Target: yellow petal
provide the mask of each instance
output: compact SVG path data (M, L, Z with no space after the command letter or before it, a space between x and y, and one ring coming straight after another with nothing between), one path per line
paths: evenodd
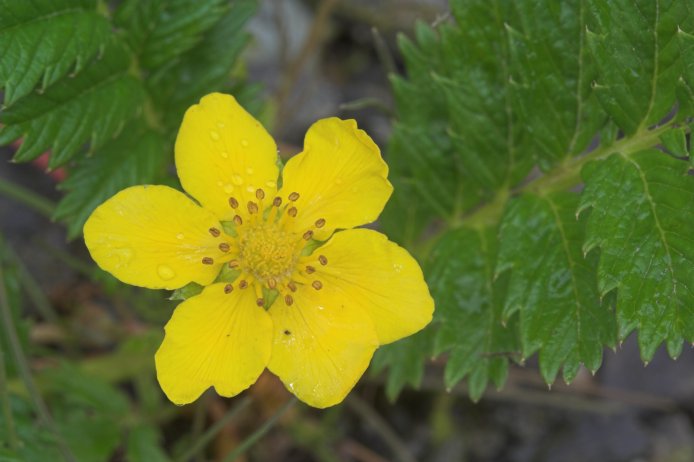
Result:
M272 322L267 312L257 305L254 290L236 288L229 294L224 292L225 283L207 286L201 294L184 301L175 310L172 317L165 327L165 338L155 356L157 378L164 392L171 401L180 405L192 402L212 385L219 395L227 397L234 396L247 388L255 382L266 366L270 356L272 337Z
M213 237L210 228L221 229L220 224L213 214L201 208L181 192L165 186L134 186L121 191L95 209L84 226L85 242L93 258L100 267L125 283L156 289L162 288L171 289L179 288L192 281L205 285L211 283L218 273L225 255L217 247L225 236L222 232L220 237ZM213 264L202 264L204 257L212 258Z
M338 404L354 386L367 368L378 343L371 321L368 316L350 301L329 290L315 290L309 286L302 286L293 295L293 304L288 307L284 298L279 296L269 311L274 323L274 338L272 354L268 368L281 379L290 392L309 405L322 408Z
M317 121L309 129L305 138L303 151L288 161L283 171L283 185L279 195L286 201L294 191L300 194L295 203L298 213L294 219L297 231L305 231L313 227L317 220L324 219L326 224L321 229L314 229L314 237L324 241L336 228L349 228L372 222L377 218L392 192L392 185L387 181L388 168L382 158L378 147L363 130L358 130L355 120L341 120L335 117Z
M247 212L247 202L256 201L256 189L264 190L267 206L275 195L278 173L276 144L260 123L241 107L232 96L216 93L202 97L200 103L189 108L186 112L176 140L175 151L176 168L183 188L206 208L216 214L220 220L231 220L236 213L245 218ZM229 204L229 197L233 197L241 204L237 211L232 210Z
M432 318L434 303L424 279L420 266L407 251L389 240L383 234L367 229L354 229L336 233L325 245L315 250L312 256L316 261L310 265L316 268L315 278L321 281L324 287L329 287L337 291L342 299L349 300L360 305L372 319L381 345L389 343L417 332L429 323Z

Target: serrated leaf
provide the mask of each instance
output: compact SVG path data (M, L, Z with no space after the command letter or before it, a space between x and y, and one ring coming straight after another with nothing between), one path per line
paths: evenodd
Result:
M582 173L586 186L581 198L581 209L592 208L588 221L585 246L586 252L598 246L601 254L598 269L598 281L601 294L617 289L617 319L620 339L624 339L633 329L638 328L638 338L642 359L649 361L661 343L666 340L671 356L677 356L684 340L694 342L694 295L691 285L694 280L694 240L690 231L694 228L694 215L691 208L694 203L694 176L686 174L689 167L686 162L674 159L657 150L646 150L628 157L617 153L604 160L593 162L585 166Z
M604 108L626 134L631 134L657 123L670 112L675 102L675 86L682 72L677 37L678 26L690 31L694 17L691 2L686 0L587 0L590 11L588 39L593 57L599 69L599 75L594 84L595 91Z
M494 281L494 266L496 258L496 229L476 230L463 228L449 233L440 239L431 255L432 262L428 272L430 287L436 303L436 319L441 323L435 341L435 354L450 351L444 374L445 385L449 389L467 376L470 397L475 401L479 399L491 380L498 389L504 384L508 371L508 358L520 356L515 317L503 326L501 316L508 278L504 276Z
M515 14L506 25L511 51L511 94L513 98L513 108L536 148L535 155L541 169L546 170L567 156L578 154L585 150L597 131L604 123L605 115L592 93L591 84L596 77L596 65L587 57L585 1L573 2L557 2L552 0L529 2L515 2Z
M689 154L687 147L687 130L684 128L674 128L676 129L669 130L665 132L660 136L660 140L663 144L664 147L674 155L680 157L687 157Z
M39 82L42 89L48 87L69 72L78 73L82 68L83 64L99 52L108 42L111 35L111 29L107 19L96 11L97 0L38 0L30 1L0 0L0 85L4 92L4 104L9 106L22 97L30 93Z
M96 149L118 133L128 119L141 109L144 101L144 92L140 81L129 74L130 56L122 45L114 41L108 49L74 77L65 77L47 89L45 93L28 95L0 113L0 122L8 125L2 129L16 131L16 126L20 126L25 138L14 159L18 161L26 161L34 159L47 150L51 150L49 166L54 168L64 164L86 143L90 143L92 149Z
M106 143L102 148L95 151L92 156L79 161L71 170L68 178L59 187L67 192L56 208L53 219L67 222L69 239L81 235L83 224L95 208L120 190L133 185L153 183L163 172L164 167L171 156L166 150L164 141L158 133L142 128L145 124L134 122L119 137Z
M571 193L561 193L541 197L527 194L510 201L501 223L499 236L500 244L496 273L511 272L504 312L505 318L518 311L520 318L520 332L523 356L527 357L539 349L540 372L547 383L553 382L562 364L565 381L570 382L578 371L579 364L583 363L589 370L594 371L601 365L603 345L614 346L616 333L614 314L606 300L601 300L596 277L597 255L591 254L584 258L582 249L585 221L576 219L575 212L578 205L578 195Z
M395 400L404 387L408 385L418 389L423 377L425 364L433 355L434 326L430 325L420 332L391 344L380 347L375 353L371 366L372 370L375 374L388 368L386 380L386 394L391 401Z

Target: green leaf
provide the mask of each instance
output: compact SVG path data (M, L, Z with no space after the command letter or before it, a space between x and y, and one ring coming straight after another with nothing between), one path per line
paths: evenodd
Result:
M604 108L624 132L631 134L657 123L670 112L675 102L675 86L682 72L677 35L678 29L691 30L694 19L691 2L684 0L587 0L591 13L588 25L588 41L595 61L599 69L599 75L593 85L597 95Z
M664 147L674 155L680 157L688 157L689 153L687 147L687 130L684 128L676 128L665 132L661 135L660 140L663 143Z
M39 82L43 91L69 72L78 73L82 70L83 64L99 52L107 44L111 34L110 26L106 18L96 11L97 0L38 0L30 1L0 0L0 64L0 87L4 87L4 103L8 106L29 93Z
M598 278L600 294L617 289L617 319L620 339L624 339L633 329L638 328L638 339L643 360L649 361L660 344L665 340L671 356L679 356L683 340L694 342L694 295L691 285L694 280L694 240L690 231L694 228L694 214L690 211L694 200L694 176L688 174L689 165L683 161L674 159L657 150L647 150L628 157L616 153L607 159L587 164L583 170L586 187L581 199L581 210L591 208L584 247L586 253L597 247L600 251Z
M436 302L436 318L440 325L435 341L435 351L437 355L445 351L450 351L444 375L445 385L449 389L462 379L469 376L469 396L475 401L480 398L490 380L499 388L505 383L508 370L508 357L519 356L518 334L514 316L504 327L501 316L508 278L503 276L494 281L494 267L496 259L496 229L476 230L462 228L451 232L441 238L431 255L432 263L429 267L428 275L431 290Z
M68 237L73 238L81 234L83 225L88 217L97 206L124 188L135 185L153 183L163 174L164 167L170 159L170 154L166 151L163 139L159 134L145 128L143 122L134 122L127 127L118 138L109 142L102 148L95 151L92 156L79 161L71 170L69 178L60 184L60 189L67 191L54 213L54 219L66 221L68 229Z
M131 430L128 435L126 454L126 460L130 462L166 462L170 460L162 449L160 442L162 438L160 432L156 427L145 425L139 425Z
M424 373L424 363L433 356L434 327L430 324L428 327L412 336L405 338L394 343L383 346L376 351L371 366L374 373L388 369L386 380L386 394L391 401L395 400L404 387L408 384L415 388L420 386Z
M511 272L503 315L507 318L519 311L520 331L523 358L539 350L540 372L547 383L553 382L559 369L563 364L563 377L569 383L575 376L581 363L593 372L601 365L603 345L614 346L616 333L614 317L607 300L601 300L596 277L597 255L591 254L584 258L582 248L585 220L577 221L575 214L579 197L571 192L539 197L527 194L510 201L503 217L499 234L500 245L496 273Z
M65 164L86 143L90 143L93 150L98 148L121 130L125 122L143 107L144 95L141 83L129 74L130 56L123 46L114 40L101 57L97 58L81 72L74 77L65 77L50 87L43 94L31 93L0 113L0 122L9 125L3 130L16 130L15 126L20 126L25 138L14 158L18 161L27 161L37 157L46 150L52 150L49 164L52 168Z
M192 282L178 289L174 290L168 300L185 300L202 292L204 287L196 283Z
M515 2L517 16L509 19L511 23L506 23L511 50L511 91L513 98L513 107L536 148L535 156L541 168L546 170L565 157L578 154L585 150L599 128L604 124L605 115L591 91L591 83L596 77L596 65L587 57L585 1L575 2L536 1L532 2Z

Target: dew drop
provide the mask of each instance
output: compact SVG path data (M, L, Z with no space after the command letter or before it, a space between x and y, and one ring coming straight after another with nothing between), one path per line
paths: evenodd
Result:
M249 167L246 168L246 172L248 175L252 175L254 172L253 168Z
M244 147L248 147L249 143L246 139L242 139L241 141L241 145Z
M225 193L229 194L232 193L234 188L232 184L226 184L223 189Z
M160 278L164 280L169 280L175 277L175 273L172 268L166 265L159 265L157 268L157 272Z
M242 185L243 183L243 179L240 175L236 174L235 173L232 177L232 182L236 185Z
M118 264L117 262L118 267L127 266L132 259L134 255L134 251L130 248L124 247L125 248L114 249L114 253L118 260Z
M229 156L228 152L224 151L223 151L220 153L222 158L226 158L225 159L229 157Z
M222 181L218 181L217 184L219 187L223 187L224 183Z
M220 129L225 127L225 123L222 121L218 121L216 124Z
M249 186L248 185L246 189L249 193L253 193L257 190L256 189L254 186L250 185Z
M176 238L180 240L184 239L184 237L185 237L183 233L178 233L176 236Z
M212 140L217 141L220 139L220 136L218 132L213 130L214 131L210 131L210 136Z
M273 189L277 186L275 181L267 181L266 184L267 187Z
M403 267L403 265L401 264L395 264L394 263L393 268L396 273L400 273L402 271Z
M339 185L342 184L343 180L340 178L336 178L335 181L335 183Z

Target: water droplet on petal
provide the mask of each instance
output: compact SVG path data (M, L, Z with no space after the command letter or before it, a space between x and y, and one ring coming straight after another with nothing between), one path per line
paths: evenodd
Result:
M180 240L184 239L184 237L185 237L183 233L178 233L176 236L176 238Z
M214 131L210 131L210 136L212 140L217 141L220 139L220 136L218 132L213 130Z
M266 184L267 187L270 188L274 189L277 186L275 181L267 181Z
M241 145L244 147L248 147L249 143L246 139L242 139L241 141Z
M245 189L250 193L254 193L256 190L256 188L254 186L250 185Z
M232 182L236 185L242 185L243 183L243 179L240 175L236 174L235 173L232 177Z
M401 264L393 264L393 268L395 272L400 273L402 271L403 267L403 265Z
M228 158L229 154L227 153L229 152L223 151L220 153L222 158Z
M225 123L222 121L218 121L217 123L217 127L221 128L220 129L225 127Z
M217 184L219 187L223 187L224 183L222 181L218 181Z
M254 172L253 168L249 167L246 168L246 172L248 175L252 175Z
M335 181L335 183L339 185L342 184L342 179L340 178L336 178Z
M226 184L223 189L225 193L229 194L232 193L234 188L232 184Z
M170 267L166 265L159 265L157 268L157 272L160 278L164 280L169 280L175 277L175 273L173 269Z
M113 252L118 260L117 265L118 267L127 266L132 259L134 255L134 251L130 248L125 247L125 248L114 249Z

